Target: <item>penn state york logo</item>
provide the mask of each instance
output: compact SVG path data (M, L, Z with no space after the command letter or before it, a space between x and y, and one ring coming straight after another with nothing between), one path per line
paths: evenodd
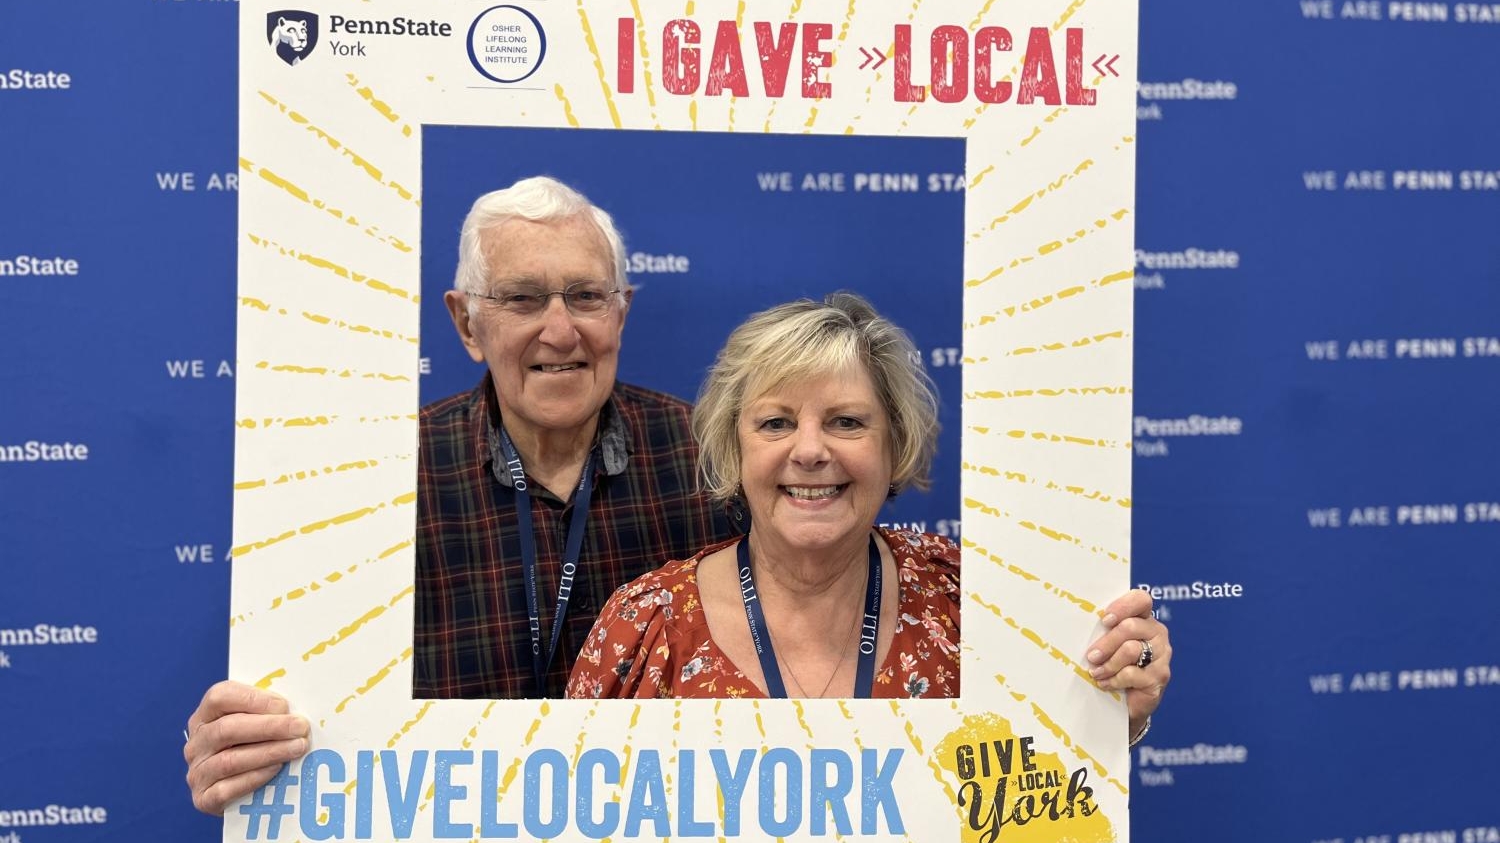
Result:
M267 35L270 46L281 59L289 65L294 66L311 54L318 41L318 18L316 14L294 10L283 10L267 14Z

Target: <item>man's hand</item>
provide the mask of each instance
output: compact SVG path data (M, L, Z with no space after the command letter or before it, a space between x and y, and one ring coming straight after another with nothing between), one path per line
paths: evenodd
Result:
M195 807L208 814L221 815L227 805L262 786L274 776L282 764L302 756L308 749L309 723L302 717L290 714L288 702L278 695L235 682L223 681L210 688L187 723L188 739L182 751L188 767L186 776Z
M1151 713L1156 709L1171 677L1170 664L1172 653L1167 627L1155 618L1152 611L1152 598L1145 590L1133 589L1106 606L1101 620L1108 631L1090 646L1086 658L1091 667L1090 672L1100 689L1125 691L1129 714L1129 737L1139 736ZM1148 644L1151 653L1148 665L1139 666Z

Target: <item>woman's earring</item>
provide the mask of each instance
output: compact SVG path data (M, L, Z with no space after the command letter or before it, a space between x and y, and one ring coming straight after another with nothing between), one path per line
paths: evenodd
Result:
M739 484L727 503L728 512L736 527L743 535L749 532L749 513L745 502L743 486Z

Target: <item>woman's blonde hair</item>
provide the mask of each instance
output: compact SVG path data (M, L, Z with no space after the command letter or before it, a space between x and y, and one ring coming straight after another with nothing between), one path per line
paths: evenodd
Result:
M754 314L731 333L702 386L691 422L700 450L700 472L706 489L715 500L726 500L736 495L741 483L741 459L738 425L744 404L787 384L814 379L859 363L868 372L891 423L890 449L893 493L912 487L924 490L930 487L929 473L938 431L936 391L908 334L875 311L868 301L850 292L837 292L819 302L804 298Z

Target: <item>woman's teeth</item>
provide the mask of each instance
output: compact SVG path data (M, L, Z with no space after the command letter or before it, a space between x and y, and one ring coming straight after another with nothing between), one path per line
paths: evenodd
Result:
M818 500L832 497L842 491L843 485L833 485L835 486L805 487L787 486L783 487L790 496L800 500Z

